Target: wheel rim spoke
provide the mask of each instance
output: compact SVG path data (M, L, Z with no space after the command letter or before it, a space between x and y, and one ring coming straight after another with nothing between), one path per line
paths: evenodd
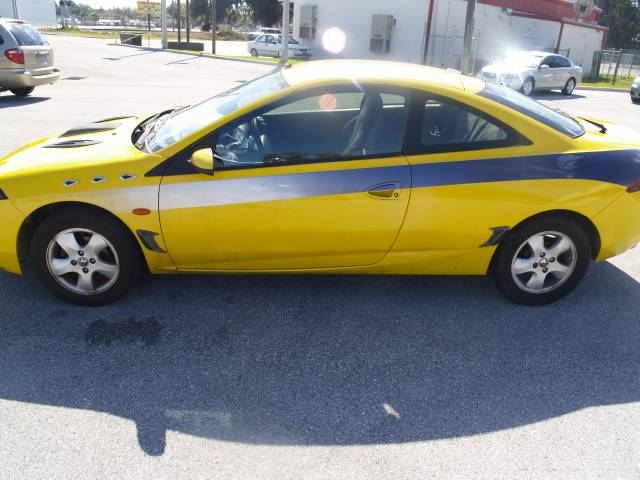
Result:
M70 258L54 258L50 263L50 267L53 274L57 276L61 276L70 273L76 272L75 267L71 263Z
M81 251L82 247L78 242L74 233L69 232L58 235L55 239L57 243L66 253L69 257L76 255L78 251Z
M81 292L86 293L94 293L94 287L91 273L80 273L78 276L78 281L76 286Z
M533 237L528 240L528 243L533 252L534 256L537 256L545 251L544 244L544 239L543 235L538 235Z
M513 266L513 271L516 275L520 275L528 273L533 271L532 261L529 259L522 259L518 258L515 262Z
M98 261L92 268L93 271L102 275L108 279L110 279L116 274L118 269L117 265L106 263L107 262Z
M562 237L557 240L552 247L548 249L548 256L554 257L556 258L568 251L572 248L572 244L566 237Z
M90 257L96 257L109 246L106 241L101 235L95 234L91 236L89 241L84 248L85 254Z
M547 275L541 272L534 271L527 282L526 285L529 289L534 290L539 290L543 289L546 276Z

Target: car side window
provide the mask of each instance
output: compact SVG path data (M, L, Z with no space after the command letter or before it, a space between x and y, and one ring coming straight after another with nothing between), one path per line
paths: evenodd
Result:
M554 64L553 57L551 56L549 56L545 58L541 64L541 66L544 65L546 65L550 67L550 68L554 68Z
M462 104L450 100L439 98L429 98L424 101L424 108L418 142L414 147L415 153L452 152L488 148L496 148L514 144L515 139L507 127L503 126L499 121L489 118Z
M264 42L270 44L274 44L276 43L275 39L271 36L267 36L266 38L266 42Z
M218 168L261 166L271 166L279 164L332 161L401 154L407 121L408 105L406 94L367 88L360 91L351 86L348 92L343 88L338 91L326 90L301 96L220 128L217 133L215 156Z
M557 58L556 56L556 63L558 68L567 68L571 66L570 62L567 58L558 56Z
M256 39L256 43L264 43L265 39L265 36L263 35L261 36L260 36Z

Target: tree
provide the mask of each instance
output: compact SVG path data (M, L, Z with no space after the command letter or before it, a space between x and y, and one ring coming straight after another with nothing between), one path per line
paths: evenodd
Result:
M609 31L607 35L607 42L608 46L616 48L636 48L640 47L640 6L637 0L598 0L597 5L604 10L599 20L600 24L609 27Z
M253 20L257 23L263 26L271 26L280 22L282 17L282 7L278 0L246 0L253 13Z

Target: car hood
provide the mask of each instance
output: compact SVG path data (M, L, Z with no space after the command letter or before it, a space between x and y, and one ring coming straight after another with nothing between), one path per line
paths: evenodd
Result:
M130 169L129 165L140 163L147 164L142 160L156 157L139 150L133 145L131 138L134 129L147 116L137 117L131 116L106 119L68 129L60 134L44 138L27 145L0 159L0 180L5 182L14 178L29 178L40 175L67 177L68 175L88 177L90 181L93 175L106 175L107 170L112 176L113 169L120 165L122 170Z

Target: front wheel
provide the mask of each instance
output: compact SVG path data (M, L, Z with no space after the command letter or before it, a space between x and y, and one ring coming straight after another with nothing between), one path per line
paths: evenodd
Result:
M258 57L258 53L256 49L251 49L250 51L250 55L253 57Z
M26 87L22 88L18 88L9 90L15 95L21 97L25 97L29 95L34 91L35 87Z
M517 303L529 305L544 305L558 300L573 290L578 284L586 272L591 260L591 248L587 235L578 224L568 219L551 217L537 219L526 223L510 234L500 245L495 255L493 266L494 274L499 287L508 298Z
M535 88L535 81L533 78L529 77L525 79L521 88L521 93L522 93L527 96L531 96L532 95Z
M565 95L571 95L574 90L576 85L576 81L572 78L570 78L566 83L564 88L562 90L562 94Z
M129 289L137 278L140 270L140 260L139 253L129 232L114 220L83 209L73 209L68 211L55 214L45 219L35 232L31 247L31 256L37 275L49 291L66 302L89 306L99 306L111 303L123 296Z

